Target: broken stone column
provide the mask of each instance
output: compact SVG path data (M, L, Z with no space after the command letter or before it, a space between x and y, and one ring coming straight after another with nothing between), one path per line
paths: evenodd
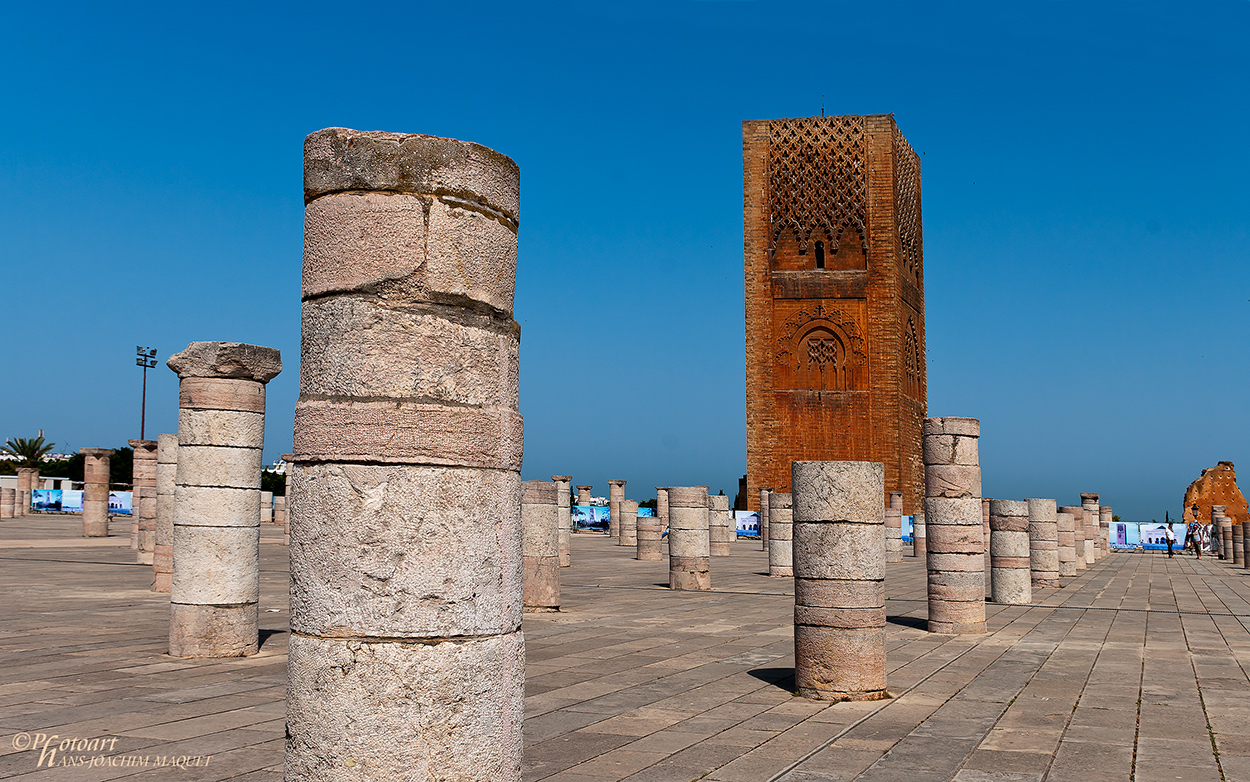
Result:
M1112 506L1099 505L1100 531L1100 536L1101 546L1104 556L1112 551L1110 543L1110 527L1114 517ZM1183 540L1178 542L1183 546Z
M769 508L768 495L772 492L772 487L760 487L759 532L763 551L768 551L768 540Z
M292 477L294 458L294 454L283 454L282 459L286 464L286 468L284 476L284 497L287 501L284 505L284 538L283 545L290 546L290 503L292 483Z
M620 502L624 499L624 487L628 481L620 480L609 480L609 535L613 538L619 538L619 520L618 518Z
M127 441L133 449L132 470L132 520L136 529L137 564L153 565L154 555L157 495L156 478L158 441L133 439Z
M990 520L990 498L982 498L982 511L984 558L984 572L988 581L991 566L990 559L990 539L991 535Z
M661 531L669 528L669 516L668 487L656 487L656 498L657 502L656 509L656 515L659 519Z
M15 492L15 516L24 516L30 510L31 502L32 478L38 472L33 468L17 468L17 488Z
M108 535L109 515L109 462L114 449L84 448L79 450L84 456L83 537L103 537Z
M12 519L15 515L15 506L16 490L8 488L0 488L0 519Z
M885 667L885 546L883 528L884 467L878 462L812 462L792 462L793 565L795 578L795 681L800 696L828 701L881 699L887 696Z
M660 518L656 516L637 516L636 545L636 559L640 561L663 561L662 544L662 528Z
M571 530L571 504L570 490L571 476L565 475L552 475L551 480L557 485L559 546L559 559L560 567L569 567L571 563L571 546L570 542Z
M631 500L622 500L619 507L620 521L618 545L633 547L637 547L637 536L638 502Z
M1070 514L1073 519L1073 540L1074 562L1075 571L1081 571L1087 569L1085 546L1085 528L1084 509L1079 506L1061 506L1058 511Z
M668 487L670 588L675 590L698 591L707 591L711 589L707 486L691 487Z
M710 556L714 557L723 556L729 556L731 552L731 544L736 536L736 527L732 513L729 508L729 499L725 494L709 495L709 536Z
M1244 566L1244 542L1241 531L1242 525L1240 524L1230 523L1231 542L1233 557L1233 564L1236 566Z
M995 499L991 501L991 596L994 602L1002 604L1026 605L1032 602L1029 527L1029 504L1025 501Z
M1076 575L1077 571L1076 563L1075 534L1074 528L1075 520L1072 513L1060 508L1056 515L1059 577L1071 577Z
M522 418L518 411L519 326L513 318L520 172L511 159L480 145L436 137L330 128L305 139L305 229L300 397L295 410L294 459L288 509L291 534L291 637L288 666L286 780L384 781L412 778L512 782L520 779L524 671L521 505Z
M550 481L533 480L522 482L521 514L524 612L551 612L560 610L560 598L558 522L558 485Z
M273 511L274 493L263 491L260 494L260 523L273 523Z
M972 418L938 417L925 419L923 446L926 475L925 513L927 541L928 599L928 629L932 632L948 634L971 634L985 632L985 559L982 515L981 480L978 451L979 421Z
M1235 527L1240 533L1242 537L1243 547L1243 554L1250 551L1250 535L1247 530L1248 524L1244 521ZM1250 556L1243 556L1243 569L1250 569Z
M770 528L768 545L769 563L769 575L773 577L793 578L792 517L792 493L770 492L768 497Z
M170 655L176 657L239 657L258 652L257 618L259 594L259 497L265 410L265 385L282 370L277 349L231 342L193 342L183 351L170 357L166 364L179 375L179 426L172 545L173 574L170 596Z
M159 593L170 593L172 586L173 561L172 557L173 523L175 508L178 434L159 434L158 439L156 474L156 496L157 500L153 552L153 581L152 590Z
M592 486L580 485L576 487L578 495L576 504L579 506L590 506L591 502L591 494Z
M886 552L886 562L902 562L902 493L890 492L889 506L884 509L884 525Z
M273 524L285 527L285 496L279 495L273 496Z
M1099 543L1099 493L1081 493L1081 505L1086 514L1085 538L1086 544L1086 564L1095 564L1102 556Z
M1028 531L1030 566L1032 585L1039 587L1057 587L1060 573L1059 546L1059 539L1056 500L1050 499L1040 499L1032 498L1026 500L1028 513Z
M926 557L927 553L926 528L924 510L917 510L913 512L913 557Z
M1219 544L1219 558L1231 562L1233 557L1232 546L1232 527L1230 519L1226 515L1226 505L1212 505L1213 533L1218 536Z

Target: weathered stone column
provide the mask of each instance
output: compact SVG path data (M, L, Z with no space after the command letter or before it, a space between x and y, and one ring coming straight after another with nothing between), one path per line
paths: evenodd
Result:
M1081 493L1082 507L1086 514L1085 538L1086 542L1086 564L1092 564L1098 561L1102 555L1099 543L1099 493Z
M32 478L38 471L33 468L17 468L17 488L15 494L15 516L23 516L27 514L30 508L31 502Z
M1243 553L1250 553L1250 535L1247 531L1248 523L1243 521L1238 527L1243 541ZM1243 569L1250 569L1250 556L1244 556L1243 561Z
M166 361L180 378L179 443L176 472L172 550L173 572L171 591L169 653L175 657L238 657L258 652L257 618L259 594L259 491L264 430L265 384L281 371L280 353L276 349L230 342L195 342Z
M926 492L925 507L927 542L928 597L928 630L948 634L969 634L985 632L985 559L981 504L981 481L978 450L979 420L970 418L941 417L925 419L923 449L926 471Z
M579 506L589 506L591 503L591 491L593 487L585 485L580 485L576 487L578 495L576 504Z
M153 578L152 591L160 593L170 593L172 586L173 561L172 557L173 523L175 508L178 434L158 434L156 474L156 512L153 551Z
M1087 569L1085 549L1085 531L1086 527L1083 508L1079 506L1061 506L1058 511L1070 514L1073 519L1073 535L1074 567L1077 572Z
M520 487L522 420L517 408L519 327L513 317L520 172L510 159L483 146L444 138L331 128L305 139L305 237L300 398L295 409L294 464L288 506L291 534L291 640L289 649L285 768L286 781L433 779L514 782L520 778L524 668Z
M662 542L662 527L660 517L656 516L637 516L636 549L636 559L640 561L663 561Z
M892 492L889 496L889 504L884 510L884 527L887 562L902 562L902 493Z
M1234 565L1244 567L1245 558L1244 555L1244 540L1241 531L1242 525L1234 523L1230 520L1229 527L1231 536L1232 560ZM1178 549L1182 543L1178 541Z
M285 504L284 527L284 538L283 545L290 546L290 512L291 508L290 503L292 484L292 474L294 470L294 454L283 454L282 459L287 464L284 479L284 490L287 501Z
M154 564L154 553L157 495L156 478L158 441L133 439L127 441L133 449L132 470L132 519L136 527L137 564Z
M885 548L883 522L884 467L878 462L793 462L791 470L795 590L795 680L800 696L822 700L869 700L887 697L885 665Z
M990 498L982 498L982 519L983 533L984 571L988 585L989 574L991 570L990 553L990 540L991 536L990 517Z
M83 537L103 537L108 535L109 517L108 499L109 495L109 461L114 449L84 448L79 450L84 456Z
M759 531L763 551L768 551L769 529L769 505L768 496L772 491L772 487L760 487Z
M273 498L273 524L285 527L285 495L275 495Z
M769 511L769 536L768 547L769 575L773 577L793 578L793 567L792 524L792 493L770 492L768 497Z
M1231 521L1226 514L1226 506L1212 506L1214 516L1218 511L1218 520L1215 528L1218 532L1220 543L1220 558L1231 562L1233 558L1232 543L1232 526Z
M273 509L274 493L263 491L260 494L260 523L273 523Z
M1099 505L1100 531L1101 548L1104 556L1112 552L1110 542L1110 527L1114 517L1112 506ZM1183 541L1178 542L1183 546Z
M11 519L15 517L16 494L16 490L8 488L0 488L0 519Z
M657 502L656 511L656 516L658 517L661 531L669 528L669 510L668 491L669 487L656 487L656 498Z
M918 557L926 557L927 553L927 546L925 514L923 510L917 510L913 512L913 556Z
M558 528L559 536L559 559L560 567L569 567L571 563L571 503L570 490L571 476L565 475L552 475L551 480L557 485Z
M1026 605L1032 602L1030 563L1029 518L1029 505L1024 501L995 499L991 501L991 596L994 602L1002 604Z
M620 480L609 480L609 534L611 538L619 538L619 504L624 498L624 487L628 481Z
M709 495L709 522L710 556L714 557L723 556L729 556L731 552L731 544L736 537L736 528L733 515L729 508L729 498L725 495Z
M706 591L711 590L707 486L692 487L668 487L670 588L675 590Z
M622 500L619 507L620 515L620 521L618 545L636 548L637 542L638 502L631 500Z
M560 600L558 522L558 485L550 481L533 480L522 482L521 510L524 612L550 612L559 610Z
M1031 498L1026 500L1028 513L1028 528L1030 567L1032 584L1037 587L1058 587L1060 571L1058 530L1056 501L1052 499L1041 499Z
M1073 514L1061 508L1056 514L1059 577L1071 577L1077 574L1075 540L1075 521Z

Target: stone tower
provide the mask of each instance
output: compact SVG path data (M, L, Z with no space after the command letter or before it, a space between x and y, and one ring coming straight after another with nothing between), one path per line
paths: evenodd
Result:
M745 121L743 127L747 440L747 496L756 507L759 486L789 492L792 461L867 461L884 463L886 492L902 492L905 514L919 510L924 496L924 468L921 450L922 425L927 412L921 216L920 161L889 114Z

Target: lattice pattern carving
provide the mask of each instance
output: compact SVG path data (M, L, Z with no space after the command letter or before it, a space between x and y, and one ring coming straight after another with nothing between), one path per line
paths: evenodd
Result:
M916 322L914 317L909 316L904 335L904 393L916 400L920 398L920 383L923 363L920 354Z
M902 266L914 282L918 284L922 271L922 226L920 210L920 165L918 157L897 127L893 129L894 145L894 193L896 208L896 219Z
M838 251L844 230L849 227L857 231L863 250L867 255L867 144L863 116L828 116L777 120L770 123L769 154L769 208L774 250L782 230L794 230L801 251L806 252L812 234L819 231L829 237L831 254Z

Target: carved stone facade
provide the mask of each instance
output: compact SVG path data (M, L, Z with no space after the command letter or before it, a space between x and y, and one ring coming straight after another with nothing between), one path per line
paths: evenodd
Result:
M1241 524L1250 521L1250 512L1245 498L1237 485L1234 463L1230 461L1219 461L1215 467L1203 469L1201 476L1187 487L1184 500L1183 522L1189 524L1194 522L1193 506L1199 506L1198 520L1204 523L1209 523L1212 506L1225 506L1225 515L1232 520L1234 524Z
M906 508L919 508L925 493L920 431L927 412L920 179L920 161L889 114L748 121L743 124L747 393L747 497L755 510L760 486L789 491L791 461L855 460L884 463L887 492L902 492Z

